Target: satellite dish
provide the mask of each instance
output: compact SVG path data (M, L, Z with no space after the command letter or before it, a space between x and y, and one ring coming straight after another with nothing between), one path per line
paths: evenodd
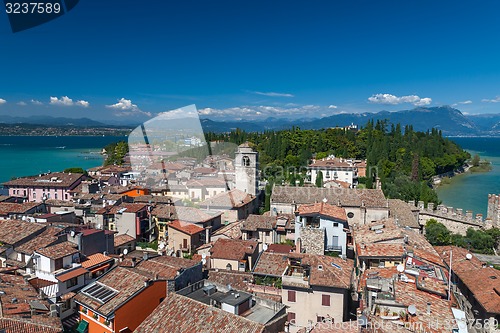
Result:
M206 259L206 253L202 253L202 256L201 254L202 259Z
M322 200L324 202L322 203L327 203L328 199L326 197Z
M263 246L263 250L266 251L267 251L268 247L268 245L264 243Z
M417 310L415 305L413 304L409 306L408 307L408 311L411 315L415 315Z
M73 229L70 233L71 238L72 237L75 237L75 232Z
M469 260L473 259L472 258L472 254L468 253L466 255L466 259Z
M397 265L397 271L400 273L404 272L404 266L402 264L398 264L400 265Z
M127 255L128 253L128 249L124 249L123 252L124 255Z
M165 248L165 244L164 243L160 243L158 247L161 251L162 250Z

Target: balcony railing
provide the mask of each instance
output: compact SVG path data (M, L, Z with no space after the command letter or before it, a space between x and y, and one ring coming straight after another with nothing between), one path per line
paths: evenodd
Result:
M341 246L337 246L327 245L325 248L326 251L335 251L342 252L343 247Z

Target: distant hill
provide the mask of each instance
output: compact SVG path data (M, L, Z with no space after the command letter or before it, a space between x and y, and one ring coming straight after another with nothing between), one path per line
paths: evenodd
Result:
M485 132L500 133L500 114L490 114L468 115L464 116L474 123L475 123L479 130Z
M268 129L276 129L289 128L293 126L297 126L303 129L315 129L337 127L343 127L352 124L363 126L370 120L386 120L390 123L406 125L413 125L414 130L423 131L429 130L433 128L440 129L444 135L467 135L494 134L495 130L492 127L478 126L472 118L464 116L459 110L448 106L442 106L440 107L421 107L410 110L406 110L393 112L383 111L375 113L344 113L318 119L302 119L301 121L281 120L274 118L264 120L266 121L242 122L231 121L231 122L214 121L206 119L202 119L202 125L205 130L217 132L225 132L237 128L247 131L262 131ZM500 115L498 115L498 125L496 130L500 135Z
M2 116L0 119L0 123L7 124L29 124L51 126L65 126L88 127L103 127L109 125L87 118L77 118L79 119L61 117L41 116L20 117L6 116Z

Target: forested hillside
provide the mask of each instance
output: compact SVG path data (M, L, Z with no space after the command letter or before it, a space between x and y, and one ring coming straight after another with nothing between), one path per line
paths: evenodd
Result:
M425 132L417 132L410 126L390 125L384 121L369 121L366 126L357 132L340 129L302 130L296 127L289 130L256 132L250 133L238 130L227 133L206 133L207 142L222 141L238 144L248 141L253 143L260 156L260 162L264 178L272 183L303 184L306 173L306 168L313 156L319 159L333 154L338 157L348 158L367 159L369 173L367 178L359 180L369 188L372 187L376 176L380 177L383 185L382 189L388 198L399 198L406 201L419 200L438 203L437 194L428 184L432 176L458 168L471 156L451 141L443 137L440 131L435 129Z

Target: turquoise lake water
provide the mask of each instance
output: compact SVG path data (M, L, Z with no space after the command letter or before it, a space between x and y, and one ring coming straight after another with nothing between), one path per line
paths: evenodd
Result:
M102 165L103 161L103 156L99 154L103 147L110 143L116 142L122 140L127 140L127 137L91 137L87 136L83 137L69 136L63 137L43 136L39 137L29 136L0 136L0 183L7 181L14 177L34 175L50 171L54 172L63 170L70 167L81 167L85 169L97 166Z
M444 185L437 188L438 195L445 205L466 210L472 210L474 214L481 213L486 217L487 209L487 202L488 194L500 194L500 138L449 138L472 154L478 153L482 159L486 159L492 163L492 171L484 173L467 173L452 178L451 184Z

